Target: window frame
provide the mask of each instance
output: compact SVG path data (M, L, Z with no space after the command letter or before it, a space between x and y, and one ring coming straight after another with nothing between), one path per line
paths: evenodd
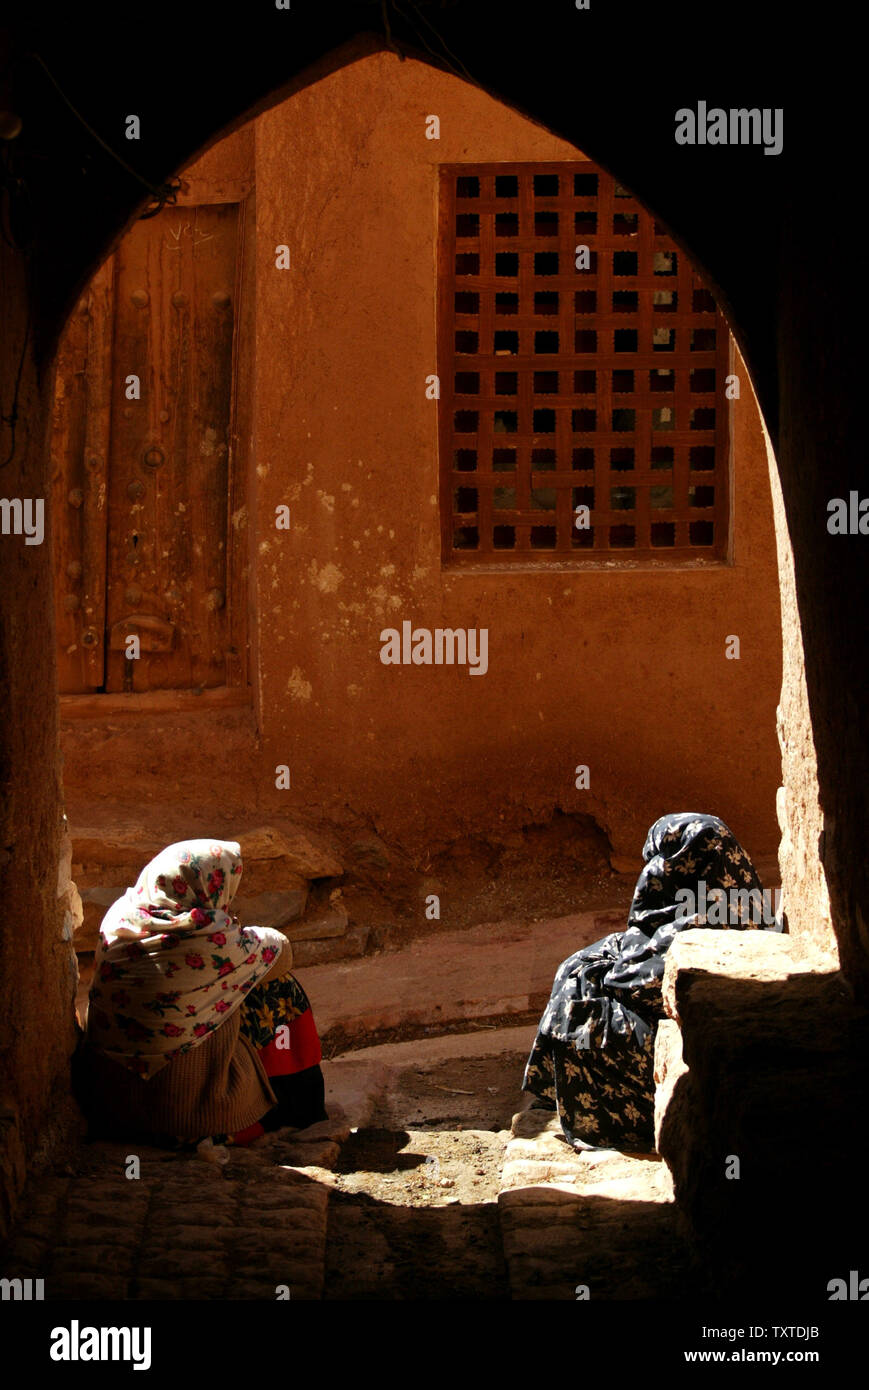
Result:
M731 337L722 310L694 310L695 291L711 292L684 252L658 225L653 215L593 160L440 165L437 264L438 294L438 435L442 567L451 570L722 566L730 562L731 416L732 402L725 397L725 379L731 370ZM596 291L596 305L587 326L599 334L631 325L640 330L666 326L663 310L656 316L650 291L676 289L675 325L716 328L715 349L693 352L677 338L674 354L576 350L503 356L503 370L518 375L516 396L495 397L496 353L479 351L495 330L530 329L532 296L551 289L560 292L557 318L540 315L540 328L574 332L578 322L572 294L582 289ZM517 468L501 480L517 485L509 524L529 535L528 548L454 549L453 536L460 515L477 522L479 539L496 525L494 453L489 468L479 466L493 445L496 412L545 410L548 398L534 391L534 372L596 372L594 396L573 390L548 397L562 408L548 439L516 432ZM712 470L689 468L690 430L660 431L654 442L665 447L672 432L675 459L669 469L637 468L637 450L652 449L652 389L612 393L610 371L620 369L646 373L673 365L683 369L664 399L683 412L708 405L709 391L692 407L688 368L715 369L715 429L699 433L698 447L715 447ZM633 486L635 508L625 513L625 526L674 523L676 540L688 536L689 521L713 521L713 545L579 546L574 541L575 489L604 489ZM453 424L457 410L474 411L474 397L455 390L456 373L479 374L479 402L486 402L490 427L467 436L477 466L466 472L455 467L454 453L463 446ZM624 432L623 447L634 447L634 467L624 472L600 461L602 451L620 447L614 429L598 429L601 411L630 408L634 399L647 414L640 429ZM614 312L609 295L619 289L611 255L595 258L595 251L637 251L649 270L624 277L625 290L644 290L632 312ZM557 197L535 196L532 179L550 174L569 175L594 174L599 180L594 197L560 191ZM543 213L560 213L557 236L507 234L500 246L494 214L518 215L521 233ZM554 250L560 253L559 273L551 277L533 273L533 255ZM530 548L530 526L556 526L555 548ZM592 506L591 524L608 528L622 523L611 503ZM497 276L494 255L501 252L520 253L518 276ZM712 508L690 509L690 487L715 486ZM455 293L479 294L478 313L465 317L455 312ZM570 412L596 409L595 428L576 436ZM531 449L554 447L556 469L533 470ZM518 197L495 197L495 177L519 175ZM660 485L674 488L673 507L651 509L651 487ZM660 275L654 269L655 251L677 254L675 277ZM456 489L476 489L476 507L459 515L453 507ZM457 275L455 256L476 253L482 258L477 274ZM596 231L577 231L569 209L588 212L594 203ZM459 332L478 332L477 352L457 355L454 336ZM556 511L531 508L532 490L556 491ZM456 217L484 213L474 236L456 235ZM495 315L495 294L518 295L518 314ZM462 200L455 193L458 178L480 179L479 197ZM638 214L635 236L613 231L614 214ZM591 248L594 271L576 270L573 251L579 243ZM595 448L593 472L576 469L574 450Z

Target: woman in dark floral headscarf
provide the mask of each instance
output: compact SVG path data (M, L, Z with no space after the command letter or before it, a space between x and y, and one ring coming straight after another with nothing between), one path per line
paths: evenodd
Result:
M574 1144L652 1151L654 1098L653 1057L656 1026L663 1013L661 986L666 953L677 932L696 926L718 926L739 929L760 926L766 896L750 859L723 822L707 814L685 813L664 816L650 828L643 850L644 867L637 882L625 929L581 949L561 964L524 1074L523 1089L558 1111L565 1137Z

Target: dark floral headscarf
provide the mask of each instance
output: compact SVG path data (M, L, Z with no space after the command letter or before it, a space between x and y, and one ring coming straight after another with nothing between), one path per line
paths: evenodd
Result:
M736 896L739 891L762 893L762 885L750 859L726 825L716 817L699 813L678 813L661 817L650 829L642 852L645 865L638 879L628 917L626 932L620 937L618 961L606 976L605 984L616 989L652 985L663 975L664 955L678 932L694 926L717 925L739 930L761 925L750 918L747 903ZM709 924L705 916L686 911L679 892L688 888L700 907L702 882L708 895L719 889L728 895L725 922Z

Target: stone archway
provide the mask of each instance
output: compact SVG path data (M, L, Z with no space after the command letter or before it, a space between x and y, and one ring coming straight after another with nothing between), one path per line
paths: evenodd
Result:
M758 151L729 151L716 169L672 142L672 102L661 99L642 55L643 41L659 42L652 15L635 17L630 51L616 33L617 18L596 16L580 39L575 12L565 10L546 32L506 31L500 5L480 5L472 18L458 9L431 7L445 47L421 54L419 30L395 14L388 37L364 32L374 21L349 3L295 24L292 58L272 26L287 14L259 15L232 43L233 84L214 79L226 59L215 37L175 29L177 58L190 66L171 121L151 106L153 138L142 149L141 165L153 185L244 117L371 49L394 45L449 67L457 51L473 78L615 169L659 215L716 285L754 377L776 448L782 495L778 518L787 665L781 715L786 789L781 811L793 852L785 855L785 891L790 921L811 939L830 940L812 924L825 916L824 879L845 976L862 999L869 982L869 945L865 917L865 712L851 661L862 646L859 597L866 583L859 536L830 536L825 525L827 499L847 495L862 481L862 437L858 432L860 322L850 314L847 152L812 126L813 109L795 104L795 144L806 143L826 171L824 253L804 229L806 159L784 152L772 171ZM6 548L0 655L4 713L0 761L5 787L0 858L4 915L2 1008L17 1024L5 1052L4 1121L9 1156L4 1184L8 1213L54 1090L63 1086L72 1039L69 950L58 903L59 809L50 571L45 551ZM30 57L31 35L15 28L4 44L11 61L10 105L24 120L18 152L49 157L27 165L27 203L17 203L12 234L27 251L3 245L7 329L3 346L3 414L16 417L15 448L2 475L5 496L45 496L44 434L51 355L66 311L87 277L141 206L141 186L100 153ZM124 93L82 36L58 18L41 43L41 56L60 89L89 94L89 124L109 129L133 86L146 107L166 40L146 34L126 68ZM589 69L577 83L587 50L610 43L626 53L620 85ZM705 56L706 71L728 72L734 44L725 33ZM759 37L747 67L755 75L771 67L778 48ZM91 216L71 223L68 209L78 197L84 164ZM817 288L818 260L823 260L823 289Z

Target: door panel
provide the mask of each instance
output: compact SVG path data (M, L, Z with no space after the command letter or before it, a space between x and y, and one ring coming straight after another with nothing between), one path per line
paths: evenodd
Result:
M59 347L52 421L52 504L58 680L60 693L83 693L101 688L104 682L106 574L107 463L110 439L112 384L111 364L113 329L113 264L110 260L94 277L72 315Z
M109 455L106 625L111 635L106 652L106 691L209 687L226 684L229 640L227 604L227 512L232 385L232 355L238 231L238 204L167 209L133 227L116 252L115 403ZM140 658L130 661L119 638L125 627L140 640ZM123 382L132 374L141 380L141 400L126 401Z
M114 255L95 276L70 319L59 347L52 432L52 504L59 689L62 694L201 688L244 683L244 608L239 585L245 571L240 556L228 556L228 516L242 505L244 489L231 441L243 215L239 204L175 207L134 225ZM139 638L140 658L127 660L130 636ZM139 398L127 399L130 377L139 378Z

